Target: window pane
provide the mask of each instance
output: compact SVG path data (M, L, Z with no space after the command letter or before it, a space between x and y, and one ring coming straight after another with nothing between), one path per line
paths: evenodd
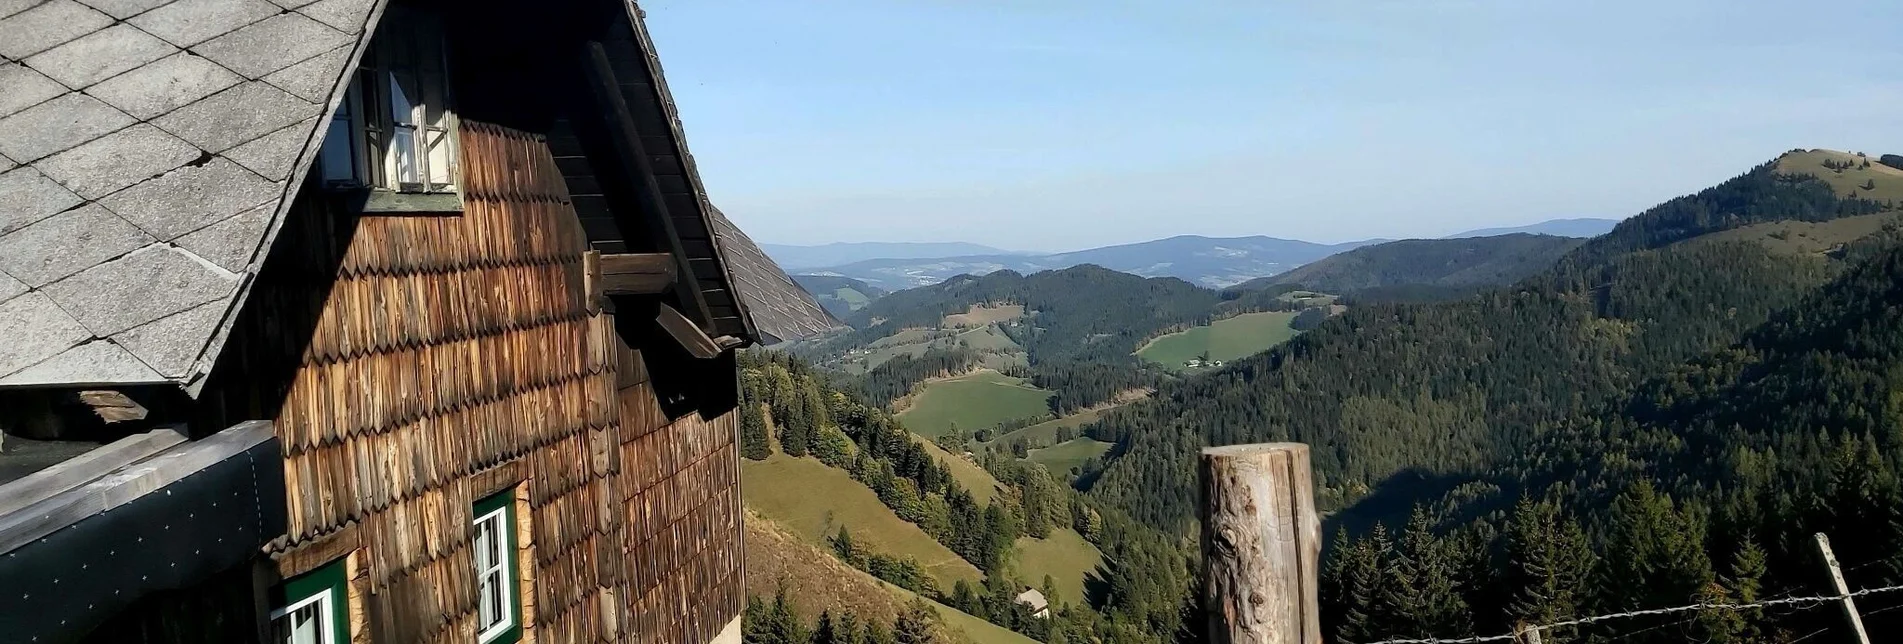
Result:
M354 127L347 117L340 114L332 122L327 130L319 158L322 168L322 178L327 184L340 183L353 183L356 177L354 170L352 143L354 136Z
M415 184L420 183L415 146L415 136L413 127L397 126L392 128L389 157L392 162L394 184Z
M392 70L388 75L389 79L388 88L391 120L394 124L412 126L416 125L415 107L421 96L417 90L414 75L407 70L403 71Z
M300 602L295 609L277 615L272 618L273 641L279 644L336 644L328 618L329 590L325 594Z
M426 130L427 144L426 160L429 171L429 180L433 188L445 188L454 182L451 173L451 153L449 143L450 139L446 131L434 129Z

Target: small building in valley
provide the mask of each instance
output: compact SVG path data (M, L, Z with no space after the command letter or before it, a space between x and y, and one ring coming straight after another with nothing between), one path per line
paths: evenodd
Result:
M1031 612L1034 617L1043 618L1050 618L1050 609L1048 601L1044 594L1036 588L1028 587L1015 598L1014 602L1026 606Z
M26 642L476 642L736 642L742 602L735 349L804 337L839 325L707 200L639 7L624 0L54 0L0 5L0 404L0 640Z

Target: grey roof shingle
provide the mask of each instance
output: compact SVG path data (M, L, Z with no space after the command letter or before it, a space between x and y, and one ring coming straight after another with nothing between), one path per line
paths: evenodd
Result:
M194 51L248 78L257 78L352 42L353 37L295 12L281 14L221 36L194 47Z
M25 284L0 272L0 304L30 290Z
M165 377L176 379L188 376L190 367L213 335L227 307L224 302L214 301L134 328L112 336L112 340L118 343Z
M172 0L80 0L97 10L104 12L116 18L125 19L165 4Z
M318 55L299 63L281 69L264 76L262 80L308 101L321 102L327 98L330 91L337 83L345 60L352 54L353 47L346 45Z
M67 89L51 79L31 69L16 63L0 64L0 87L6 88L6 92L0 92L0 118L65 93Z
M149 119L197 101L241 82L242 78L218 65L198 56L182 52L98 83L85 91L91 95L140 119Z
M288 176L298 155L312 135L316 116L223 152L222 155L263 176L272 177Z
M113 18L72 0L51 0L0 20L0 56L17 60L61 44L103 28L113 22Z
M184 385L202 376L247 270L282 215L299 159L308 155L323 121L324 105L336 94L368 19L382 0L338 0L304 8L320 21L260 0L0 0L0 92L0 301L0 385L174 381Z
M274 200L257 207L238 213L178 239L176 243L180 247L229 271L242 272L248 267L269 224L278 202Z
M69 93L27 109L0 120L0 153L24 161L32 161L70 148L135 123L132 117L96 99L81 93Z
M210 152L220 152L279 130L284 127L316 115L321 111L317 105L291 95L262 81L251 81L229 89L155 119L152 123Z
M138 124L40 161L34 165L47 175L83 197L96 199L201 157L202 151L188 143L147 124Z
M84 327L54 304L50 298L39 292L29 292L0 303L0 337L8 338L8 342L0 342L0 375L6 375L46 360L86 340L91 335Z
M95 32L26 58L25 64L70 88L82 89L94 83L177 52L178 48L127 24L119 24Z
M30 166L18 168L0 175L0 236L82 203L83 199Z
M180 47L188 47L229 32L279 13L279 8L263 0L178 0L131 18L128 22L144 31Z
M238 277L182 250L164 245L154 245L91 268L45 287L41 290L95 335L105 337L231 295L238 282Z
M108 340L95 340L75 346L44 361L0 378L0 386L27 386L57 384L72 385L90 385L165 382L165 378L120 346Z
M130 252L154 242L151 236L97 204L92 204L58 214L0 237L0 269L30 286L39 287L74 274L107 260Z
M377 0L323 0L298 9L298 12L346 33L356 33L364 28L369 8L375 4Z
M214 158L203 165L188 165L111 195L98 202L102 205L163 241L169 241L276 198L283 192L282 187L224 158Z

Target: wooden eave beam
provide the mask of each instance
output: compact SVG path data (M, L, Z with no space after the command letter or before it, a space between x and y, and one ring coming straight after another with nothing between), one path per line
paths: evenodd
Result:
M721 344L708 336L676 309L662 302L659 307L655 321L691 355L700 359L711 359L721 354L724 350Z
M650 159L641 141L640 134L614 73L604 46L599 41L589 41L586 46L588 84L601 110L611 143L622 163L623 176L617 178L627 181L633 187L651 238L663 241L674 260L676 272L683 278L676 281L673 289L680 304L699 319L695 326L711 325L713 317L689 263L689 258L663 197Z
M660 294L676 284L678 264L672 255L665 253L618 253L601 255L599 260L602 294L611 296L618 295L649 295Z

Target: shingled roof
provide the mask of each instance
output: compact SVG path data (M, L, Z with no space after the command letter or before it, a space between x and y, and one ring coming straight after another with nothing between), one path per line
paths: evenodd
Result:
M716 241L744 310L762 337L758 340L763 344L772 344L819 335L844 326L814 300L812 295L794 281L717 208L711 208L711 220Z
M0 367L0 385L187 382L204 369L202 356L257 267L258 250L270 236L309 157L320 116L325 114L374 14L374 0L0 0L0 201Z
M0 386L200 383L214 362L229 327L311 160L348 77L382 12L383 0L0 0ZM775 319L780 306L799 308L801 297L775 290L760 294L738 293L755 319ZM737 261L731 277L779 288L772 277L791 283L770 261ZM803 323L768 322L767 327L791 333ZM727 222L721 237L746 239ZM741 244L721 243L722 252L744 252Z

